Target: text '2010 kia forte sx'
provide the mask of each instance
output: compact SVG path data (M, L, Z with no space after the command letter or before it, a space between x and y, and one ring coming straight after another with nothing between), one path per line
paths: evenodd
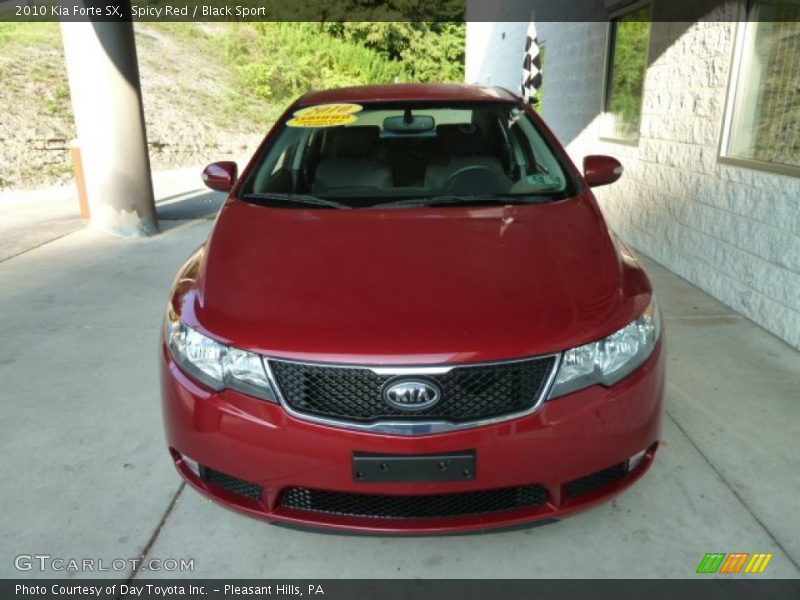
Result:
M177 275L168 308L161 355L164 416L169 449L179 473L196 489L227 506L273 522L346 530L405 533L462 532L558 519L603 501L631 485L651 466L658 445L664 398L664 364L659 311L648 278L629 250L608 231L590 187L614 182L623 170L613 157L588 156L581 176L539 116L503 89L454 85L390 85L315 92L300 99L280 118L238 180L235 163L213 163L202 174L208 187L230 192L204 245L192 255Z

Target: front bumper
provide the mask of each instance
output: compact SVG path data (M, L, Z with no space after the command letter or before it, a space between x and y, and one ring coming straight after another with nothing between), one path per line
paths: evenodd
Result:
M222 504L267 521L340 530L417 534L476 531L498 527L513 527L536 521L559 519L599 503L624 490L643 475L652 464L659 440L664 398L664 375L662 341L642 367L612 388L594 386L546 403L534 414L501 423L440 434L404 437L335 428L294 418L280 406L232 391L214 392L196 383L179 370L162 344L162 398L168 445L178 472L195 488ZM397 500L455 494L454 499L482 497L478 492L531 488L542 490L541 500L520 506L466 514L419 517L354 516L335 509L301 508L286 499L297 496L297 490L318 490L341 498L374 500L379 496ZM353 477L353 452L388 455L445 454L468 450L475 451L476 477L467 481L408 483L363 483ZM637 464L627 462L637 455ZM202 466L198 472L192 461Z

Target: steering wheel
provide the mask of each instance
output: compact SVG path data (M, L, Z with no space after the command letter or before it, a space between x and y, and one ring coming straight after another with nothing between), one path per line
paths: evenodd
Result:
M503 178L493 169L485 165L469 165L459 169L449 177L444 187L449 193L469 193L473 194L492 193L499 193L505 187ZM463 192L457 188L464 188Z

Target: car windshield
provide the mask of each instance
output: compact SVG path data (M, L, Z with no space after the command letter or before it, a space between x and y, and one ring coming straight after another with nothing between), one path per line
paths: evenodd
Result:
M404 206L465 203L518 203L548 201L569 196L570 179L547 140L521 106L512 103L448 104L427 105L418 103L394 104L377 103L372 105L330 104L301 108L282 124L277 137L257 162L240 190L240 197L247 201L283 206L310 206L333 208L366 208L374 206Z

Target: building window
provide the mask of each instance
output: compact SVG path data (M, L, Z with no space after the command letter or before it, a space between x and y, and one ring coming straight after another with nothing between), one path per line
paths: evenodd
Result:
M793 168L800 167L800 23L797 18L800 5L790 0L758 0L750 3L747 24L743 28L743 37L738 49L738 71L732 80L732 95L729 101L727 143L723 153L731 158Z
M651 24L651 6L647 5L612 19L611 26L607 73L607 84L605 98L605 120L604 133L610 137L636 141L639 136L643 92L645 75L648 64Z

